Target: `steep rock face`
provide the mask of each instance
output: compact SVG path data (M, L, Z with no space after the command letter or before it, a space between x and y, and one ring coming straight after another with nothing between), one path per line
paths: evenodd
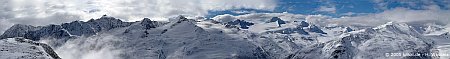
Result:
M95 30L96 31L98 32L103 31L107 31L115 28L124 27L130 26L132 23L130 22L124 22L119 19L117 19L113 17L110 17L105 15L100 18L95 20L93 19L92 19L86 22L87 23L91 25Z
M0 59L61 59L53 50L51 47L43 43L38 43L27 39L21 38L6 38L8 39L4 39L0 40Z
M277 22L279 28L280 27L281 27L282 24L286 24L287 23L278 17L272 17L268 22L268 23L273 22Z
M308 31L317 33L326 34L328 33L326 33L323 31L322 30L322 29L314 25L310 25L307 29Z
M144 33L146 34L150 34L146 31L145 30L149 30L159 27L163 26L167 24L168 24L168 22L154 21L151 20L147 18L144 18L142 21L138 22L135 23L131 25L126 29L124 33L130 33L138 31L138 32L141 31L145 31Z
M38 40L42 37L46 37L63 38L70 37L70 33L66 30L64 29L59 25L52 25L40 27L34 27L30 25L22 25L19 24L15 25L6 31L0 38L9 38L18 37L22 37L33 40Z
M22 37L33 40L39 40L42 38L47 38L66 39L71 38L75 36L91 36L103 31L110 31L108 30L119 28L126 27L130 26L133 22L122 22L121 20L111 17L109 17L105 15L105 16L102 17L96 20L92 19L86 22L79 21L75 21L70 23L65 23L60 25L56 25L52 24L53 25L35 27L30 25L23 25L19 24L15 25L6 31L5 32L0 38L5 38Z
M140 25L144 27L144 29L156 28L157 27L162 26L166 23L163 22L153 21L147 18L144 18L140 23Z
M310 24L304 21L301 21L299 25L301 27L308 27L309 25Z
M226 27L231 28L238 28L235 26L237 26L242 29L248 29L249 27L250 26L255 24L253 23L242 20L238 19L234 21L232 21L225 23L226 25Z
M63 28L62 27L61 25L51 25L43 27L38 30L28 32L24 38L35 40L39 40L40 38L49 37L61 39L63 38L67 38L71 36L69 32Z
M12 27L5 31L5 33L3 33L0 37L2 39L16 37L24 37L28 32L33 31L39 28L29 25L16 24L12 26Z
M62 27L68 31L71 35L75 35L80 36L84 35L86 36L95 35L97 31L93 28L90 24L82 22L83 21L76 21L69 23L65 23L61 25Z

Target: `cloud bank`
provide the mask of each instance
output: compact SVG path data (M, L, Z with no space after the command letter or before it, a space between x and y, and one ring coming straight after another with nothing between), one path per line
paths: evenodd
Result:
M133 21L140 20L145 17L147 17L156 20L163 20L163 18L179 15L183 15L198 16L206 15L210 10L217 10L238 9L243 8L263 10L274 10L277 4L275 0L0 0L0 33L1 33L14 24L44 25L52 24L56 24L78 20L87 20L93 18L97 18L105 14L115 17L119 18L125 21Z
M376 26L390 21L399 22L415 22L419 21L424 22L434 22L439 23L443 25L448 25L450 21L450 17L447 16L450 15L450 10L433 9L425 10L413 10L402 8L394 8L396 9L389 10L379 13L366 15L362 16L350 17L346 17L336 18L324 20L321 21L321 24L332 24L351 25L357 25L372 26Z
M380 25L390 21L399 22L404 22L408 23L417 22L430 22L437 23L440 25L448 25L450 21L450 17L447 15L450 15L450 10L435 9L421 10L414 10L403 8L394 8L396 9L387 10L383 12L364 15L359 16L347 17L334 18L330 16L322 15L306 15L287 13L258 13L242 15L240 15L236 16L224 14L226 15L219 15L213 18L214 20L218 21L225 22L237 19L246 20L252 22L262 22L267 21L272 17L279 17L284 20L291 20L306 21L310 23L322 26L335 25L340 25L351 26L355 25L360 26L366 26L371 27Z

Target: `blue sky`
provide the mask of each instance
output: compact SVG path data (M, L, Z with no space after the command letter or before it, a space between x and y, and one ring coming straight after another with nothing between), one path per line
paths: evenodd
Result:
M269 10L247 9L244 8L240 9L236 9L217 11L209 11L207 17L211 17L216 15L227 14L238 15L247 14L249 13L234 13L232 12L239 11L243 11L257 13L277 13L286 12L295 14L316 15L318 14L332 16L332 17L353 16L364 15L369 14L378 13L382 12L386 10L390 10L396 8L405 8L413 10L425 10L429 8L427 7L433 6L437 6L440 8L438 9L448 10L449 8L449 4L450 2L445 0L323 0L325 1L317 0L277 0L277 5L275 9L273 10ZM322 9L329 9L327 10L320 10Z

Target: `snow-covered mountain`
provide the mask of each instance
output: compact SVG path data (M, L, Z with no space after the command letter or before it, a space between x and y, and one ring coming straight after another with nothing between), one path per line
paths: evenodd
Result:
M327 42L315 45L310 46L311 49L306 49L298 51L293 58L299 58L306 59L310 58L329 59L348 59L352 58L359 59L397 59L401 58L412 59L430 59L431 56L422 55L414 56L404 56L392 57L386 56L386 53L416 53L423 54L430 53L430 49L432 48L433 42L431 39L424 38L420 35L416 31L406 24L402 23L396 23L391 22L381 25L375 28L370 28L346 33L337 38ZM319 55L324 57L317 57L311 56L307 53L311 53L314 55Z
M258 20L262 22L251 21L244 19L234 19L227 21L220 21L208 19L189 19L183 16L174 17L169 19L171 21L154 21L145 17L142 21L130 22L124 22L113 17L105 16L98 19L92 19L88 21L75 21L58 25L36 26L18 24L13 26L0 36L5 42L9 42L11 38L23 37L23 38L47 44L52 47L58 56L64 59L97 59L101 58L106 59L226 59L230 58L237 59L398 59L402 58L407 59L430 59L449 58L447 57L437 57L424 55L412 56L392 56L386 53L412 53L423 54L435 52L444 53L449 51L445 47L450 46L444 42L435 42L436 40L449 41L448 28L434 24L424 24L396 22L390 22L376 27L352 29L353 26L328 26L322 27L303 20L284 20L278 17L271 17L270 19ZM17 47L34 46L35 45L22 45ZM2 56L14 57L17 55L3 55ZM15 46L4 45L1 47L13 47ZM5 45L10 43L1 43ZM34 56L43 56L37 55L31 54Z

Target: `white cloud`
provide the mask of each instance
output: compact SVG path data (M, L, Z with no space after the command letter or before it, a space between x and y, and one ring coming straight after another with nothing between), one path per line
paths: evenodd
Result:
M48 38L41 40L38 42L49 44L54 50L58 55L60 57L63 59L124 59L119 56L126 50L118 49L114 42L123 42L123 40L113 35L107 34L102 34L98 36L84 37L80 37L76 39L71 39L64 42L59 41L57 41L61 39ZM55 46L59 44L61 44L61 46Z
M213 10L220 10L235 9L244 8L264 10L273 10L276 6L276 1L272 0L0 0L0 19L2 24L0 29L0 33L5 30L13 24L23 24L38 25L57 24L65 22L69 22L75 20L87 20L91 18L97 18L104 14L122 19L125 21L133 21L140 20L145 17L158 19L165 18L178 15L182 15L201 16L208 14L208 11Z
M286 13L250 13L252 14L239 15L235 16L227 14L223 15L219 15L212 18L213 19L217 21L223 22L227 22L238 19L243 20L250 21L248 22L263 23L268 21L273 17L278 17L286 21L303 20L305 20L305 15L298 14Z
M390 6L402 5L398 7L414 8L423 9L429 9L429 6L433 6L438 7L437 5L441 5L440 7L447 8L449 8L450 6L450 1L448 0L372 0L375 4L376 2L376 7L379 7L377 8L383 10L387 10L389 9L389 5Z
M385 11L380 13L372 14L361 16L351 17L333 18L328 18L324 20L322 19L320 24L331 24L350 25L355 25L372 26L376 26L390 21L401 22L414 22L419 21L434 22L444 24L444 25L449 24L450 18L450 17L447 16L450 15L450 10L412 10L404 8L396 8L394 9Z
M225 15L218 15L212 18L214 20L221 22L228 22L238 19L232 15L228 14L223 14Z
M336 13L336 7L329 7L325 6L321 6L316 10L323 12L325 12Z

